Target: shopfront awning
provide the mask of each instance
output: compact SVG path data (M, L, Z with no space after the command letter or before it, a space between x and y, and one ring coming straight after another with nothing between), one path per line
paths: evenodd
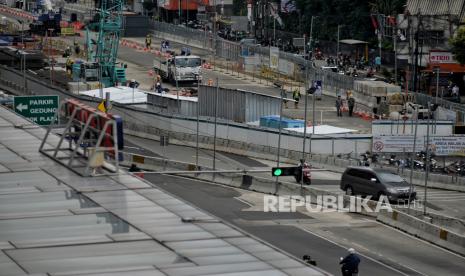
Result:
M434 72L433 71L435 67L439 67L440 71L440 73L465 73L465 65L461 65L457 63L445 63L431 64L431 63L423 70L421 71L428 73Z

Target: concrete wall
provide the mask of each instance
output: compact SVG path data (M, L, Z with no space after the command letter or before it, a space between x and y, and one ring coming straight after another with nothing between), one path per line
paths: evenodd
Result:
M394 227L425 240L460 254L465 255L465 236L453 232L410 215L402 212L396 211L390 213L385 210L382 210L377 217L377 220L386 224Z
M372 135L385 134L398 134L413 135L415 127L415 121L409 120L405 121L405 125L403 120L396 121L392 120L376 120L372 122ZM449 121L439 121L430 125L430 134L434 135L445 136L452 135L454 126L453 122ZM428 121L419 120L418 124L417 133L418 136L425 136L426 134Z

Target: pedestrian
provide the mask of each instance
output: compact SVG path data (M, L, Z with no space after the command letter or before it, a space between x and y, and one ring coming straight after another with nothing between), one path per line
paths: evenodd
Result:
M163 94L163 89L160 82L157 82L156 85L155 89L157 93L162 94Z
M376 56L375 59L375 61L376 71L379 72L381 68L381 58L380 56Z
M460 102L460 98L459 87L458 88L457 84L455 84L452 89L452 97L456 98L457 100L458 98L458 102Z
M295 107L296 110L298 107L299 101L301 96L300 89L296 88L293 92L293 98L295 102L294 101Z
M74 44L74 48L76 56L79 56L81 49L80 50L80 46L76 41Z
M342 110L343 101L341 97L342 96L338 96L336 100L336 105L337 115L338 117L342 117L342 113L341 108Z
M348 101L349 115L351 118L353 114L353 110L355 105L355 100L352 96L350 97L349 97Z
M150 34L147 34L145 40L146 49L150 50L151 48L152 39Z
M282 97L285 108L288 108L287 102L288 103L287 99L287 95L284 89L281 89L281 97Z
M338 263L342 265L341 269L342 273L343 276L350 276L357 275L358 273L358 268L360 261L360 259L353 248L349 248L348 251L349 254Z

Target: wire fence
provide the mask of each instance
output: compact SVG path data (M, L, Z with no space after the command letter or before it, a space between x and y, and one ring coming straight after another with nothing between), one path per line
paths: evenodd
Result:
M211 55L208 60L213 67L232 75L237 74L238 77L248 78L258 82L277 83L284 85L288 89L294 89L294 87L301 87L305 84L309 85L314 81L318 80L322 82L323 89L331 93L335 96L341 94L341 91L351 90L355 90L354 83L357 78L350 76L339 74L335 72L316 67L313 62L305 59L300 55L282 51L279 51L279 60L278 65L275 69L270 66L270 47L264 47L260 45L247 44L225 40L218 36L208 31L188 28L184 26L178 26L163 22L154 22L154 27L156 35L168 37L178 42L187 44L205 49L211 50ZM438 99L437 103L447 109L455 111L459 122L465 122L465 108L463 105L442 99ZM425 105L436 102L435 98L425 94L418 93L416 100L417 104Z

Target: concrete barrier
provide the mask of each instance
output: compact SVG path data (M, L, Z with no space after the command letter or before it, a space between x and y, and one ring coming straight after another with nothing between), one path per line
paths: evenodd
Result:
M413 216L399 211L395 211L390 213L383 210L377 215L377 220L383 223L391 226L422 239L462 255L465 255L465 236L456 233L425 221Z

